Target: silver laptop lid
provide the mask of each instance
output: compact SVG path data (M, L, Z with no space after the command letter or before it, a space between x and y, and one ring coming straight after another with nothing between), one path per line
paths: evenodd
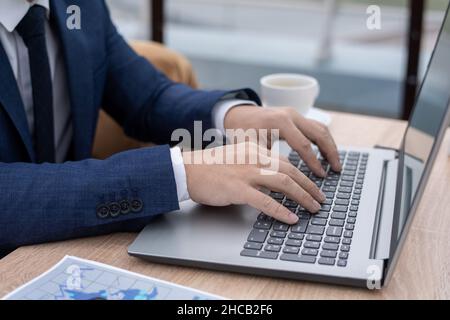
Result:
M431 59L411 116L407 130L405 134L400 152L395 209L391 240L390 257L387 267L387 280L389 280L399 255L402 246L422 195L444 135L449 124L450 82L450 26L449 9L448 9Z

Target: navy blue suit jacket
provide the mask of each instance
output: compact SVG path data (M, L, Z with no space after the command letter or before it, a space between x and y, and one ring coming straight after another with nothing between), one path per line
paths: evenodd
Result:
M51 2L51 20L54 29L58 31L65 58L74 130L73 141L69 161L62 164L36 164L33 144L18 87L4 49L0 47L0 254L23 245L121 231L139 230L155 215L178 209L177 191L168 146L143 149L121 153L103 161L90 159L94 135L100 106L124 127L126 133L132 137L161 144L169 144L172 131L178 128L186 128L192 130L194 121L202 121L204 131L212 126L211 110L220 99L229 93L221 91L207 92L194 90L184 85L171 82L144 59L134 53L113 26L104 0L55 0ZM70 30L66 27L67 7L74 4L81 8L81 30ZM253 91L244 89L234 93L238 97L259 101Z

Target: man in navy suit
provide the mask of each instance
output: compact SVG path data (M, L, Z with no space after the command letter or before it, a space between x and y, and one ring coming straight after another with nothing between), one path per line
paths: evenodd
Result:
M324 197L314 184L284 159L269 155L269 161L278 163L279 170L270 175L261 175L258 170L263 162L239 164L212 164L206 151L181 152L179 148L170 149L167 145L124 152L102 161L90 159L94 133L100 106L118 122L131 137L160 144L170 144L173 131L182 127L193 133L194 121L201 121L203 130L215 127L224 135L226 129L280 129L280 133L318 176L326 174L311 150L311 142L316 143L336 171L340 170L339 158L333 140L324 126L300 116L291 107L272 109L256 107L260 102L256 94L250 89L231 91L198 91L170 81L144 59L133 52L116 30L103 0L2 0L0 4L0 205L0 255L22 245L122 231L139 230L156 215L178 209L179 202L188 199L210 205L249 204L286 223L295 223L298 217L259 190L264 187L283 192L312 211L318 211ZM227 146L216 148L234 158L241 154L263 153L257 145L246 142L244 150ZM80 9L80 26L71 28L69 22L68 7ZM204 162L193 164L191 159L200 154Z

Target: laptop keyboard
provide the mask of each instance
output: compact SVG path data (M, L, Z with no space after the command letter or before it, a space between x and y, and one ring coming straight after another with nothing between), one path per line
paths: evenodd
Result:
M294 262L346 267L351 248L353 234L357 217L360 200L369 154L365 153L340 151L339 154L343 169L341 173L332 172L328 163L320 154L318 158L327 174L326 178L316 177L301 160L297 152L292 152L289 156L290 162L297 167L317 185L327 197L318 213L312 215L293 200L289 199L283 194L275 192L270 193L271 197L281 203L290 210L298 215L299 219L298 223L291 226L280 222L262 213L258 217L241 252L241 256L269 259L277 259Z

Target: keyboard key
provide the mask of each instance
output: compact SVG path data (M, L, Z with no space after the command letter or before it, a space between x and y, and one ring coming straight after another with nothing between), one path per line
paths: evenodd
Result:
M350 250L350 246L348 245L341 245L340 250L343 252L349 252Z
M348 259L348 252L340 252L339 255L339 259L344 259L344 260Z
M322 249L325 250L337 251L339 247L339 245L334 243L325 243L322 245Z
M329 212L321 211L318 212L320 213L315 214L314 217L317 218L327 219L329 215Z
M322 191L325 192L334 192L336 191L336 187L332 186L326 186L322 188Z
M281 231L284 232L288 230L289 229L289 225L279 222L275 222L273 226L273 230L277 231Z
M350 217L348 218L347 219L347 223L351 224L355 224L356 220L356 218Z
M348 187L352 188L353 186L353 182L349 181L341 181L340 186L344 187Z
M357 217L357 211L350 211L348 214L348 216L353 218Z
M253 229L248 237L248 242L254 242L263 243L265 240L268 234L268 231L263 230Z
M352 239L350 238L345 238L342 240L342 244L347 245L351 245L352 241Z
M240 254L241 256L256 257L268 259L277 259L278 255L278 253L274 252L260 251L244 249L245 250L242 250Z
M332 219L329 221L329 225L332 226L343 227L345 221L340 219Z
M335 263L335 259L329 258L321 257L318 261L319 264L326 265L334 265Z
M353 211L358 211L358 206L350 206L350 210Z
M301 240L289 239L286 242L286 244L287 246L300 247L302 243L302 241Z
M329 227L328 227L326 232L327 236L337 237L341 237L343 231L341 227L331 226Z
M322 238L321 236L315 235L307 235L306 240L311 241L317 242L321 242Z
M323 205L332 205L333 204L333 200L331 199L326 199L323 203Z
M263 245L262 243L257 243L247 242L244 246L245 249L257 250L261 250Z
M285 253L298 254L300 249L298 247L294 247L286 246L285 248L284 246L283 253Z
M277 245L273 245L267 244L269 245L266 245L264 249L265 251L278 252L281 250L281 246Z
M349 200L342 199L338 199L335 201L335 205L348 206L349 204Z
M289 239L302 240L304 239L304 234L292 233L291 232L288 236Z
M280 238L285 238L287 234L286 232L274 231L272 231L270 235L271 237Z
M258 257L268 259L277 259L278 257L278 253L276 252L263 251L259 251Z
M315 249L319 249L320 245L320 242L316 242L306 241L304 244L304 248Z
M282 245L284 241L284 239L280 238L275 238L271 237L267 242L268 244L277 245Z
M353 234L353 231L351 231L345 230L343 236L346 238L352 238Z
M308 225L308 220L306 220L300 219L297 223L297 224L292 226L291 228L291 232L296 233L305 233Z
M339 219L344 220L346 217L346 213L340 212L334 212L331 214L331 218L335 219Z
M297 167L299 165L300 161L300 159L290 159L288 160L292 163L291 164Z
M296 159L300 159L300 157L298 153L294 151L291 151L288 157L289 157L289 160Z
M352 192L352 188L350 187L340 187L338 190L339 193L350 193Z
M318 255L318 251L319 250L306 248L301 251L302 255L312 256L316 256Z
M331 210L331 206L329 205L322 205L321 209L319 210L322 211L329 212Z
M326 238L325 236L324 242L327 243L339 244L340 240L340 238L338 237L331 236L327 236Z
M354 224L346 224L345 228L346 230L350 230L350 231L354 230L354 226L355 228Z
M299 218L300 219L309 220L311 218L311 214L310 214L306 212L298 212L297 215Z
M260 221L273 222L274 220L274 218L267 215L263 213L260 213L258 216L257 220Z
M347 261L345 260L338 260L337 265L340 267L346 267L347 263Z
M317 226L312 225L308 226L306 233L309 234L323 235L324 231L325 231L325 227L321 226Z
M337 252L335 251L331 251L323 250L320 254L321 257L334 258L336 258L337 254Z
M334 193L328 192L324 192L325 197L328 199L333 199L334 197Z
M259 251L247 249L245 249L241 251L240 255L242 256L257 257L259 252Z
M269 229L271 228L272 224L271 222L263 221L256 221L253 227L256 229L270 230Z
M281 200L284 199L284 194L276 192L271 192L270 195L273 199Z
M338 199L350 199L351 195L350 193L338 193L337 196Z
M306 176L308 176L311 172L311 170L309 169L300 169L301 172Z
M346 212L348 211L348 207L346 206L335 205L333 208L333 211L336 212Z
M327 220L326 219L318 218L314 218L311 220L311 224L314 225L325 226L327 224Z
M295 254L291 254L286 253L282 254L281 253L280 259L286 261L298 262L307 263L312 263L312 264L316 262L316 258L312 256L307 256L301 255L299 256Z
M296 208L300 205L296 202L291 200L287 200L282 204L286 207L292 207Z

